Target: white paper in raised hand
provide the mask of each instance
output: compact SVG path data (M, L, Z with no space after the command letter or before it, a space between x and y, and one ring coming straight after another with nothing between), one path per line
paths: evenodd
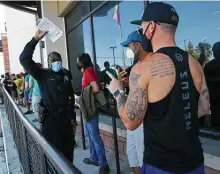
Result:
M45 32L47 31L48 32L47 35L50 39L53 43L54 42L60 38L63 34L63 33L56 25L46 18L44 17L37 26L38 29Z

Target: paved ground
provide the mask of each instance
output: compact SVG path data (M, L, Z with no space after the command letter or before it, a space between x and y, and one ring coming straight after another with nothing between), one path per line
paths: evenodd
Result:
M209 138L200 137L200 140L202 143L203 148L204 152L215 156L220 157L220 141L218 140L209 139Z
M0 173L3 174L7 174L7 168L6 163L5 152L3 140L2 130L1 121L0 122Z

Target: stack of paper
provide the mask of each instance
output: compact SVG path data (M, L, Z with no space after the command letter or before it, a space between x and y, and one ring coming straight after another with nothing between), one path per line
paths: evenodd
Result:
M56 25L46 18L43 18L37 26L38 29L45 32L48 32L47 35L50 39L53 43L54 42L60 38L63 34L63 33Z

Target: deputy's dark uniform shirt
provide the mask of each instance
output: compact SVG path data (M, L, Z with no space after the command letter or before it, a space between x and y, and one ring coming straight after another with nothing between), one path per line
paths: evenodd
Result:
M175 66L176 72L176 80L173 88L167 96L158 102L148 104L148 109L144 121L144 143L145 147L144 154L144 163L146 163L166 171L174 173L185 173L189 172L203 164L204 160L203 156L203 152L200 141L198 137L199 130L198 117L198 103L200 95L196 89L190 72L188 60L188 53L176 47L167 47L159 50L156 52L165 54L171 58Z
M41 91L42 97L42 105L46 107L56 109L68 106L70 97L72 101L72 104L74 104L74 93L71 82L72 78L71 74L70 72L66 70L62 70L58 73L54 72L50 69L45 69L39 68L35 62L32 59L35 48L38 42L33 38L25 47L21 55L20 56L20 62L21 64L30 74L32 76L38 81Z

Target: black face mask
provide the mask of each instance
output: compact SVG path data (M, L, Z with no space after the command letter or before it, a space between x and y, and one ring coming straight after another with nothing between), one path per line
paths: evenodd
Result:
M77 65L77 66L77 67L80 72L82 68L83 67L78 64Z
M151 36L151 39L148 39L145 35L145 34L146 33L150 25L151 24L149 24L146 29L144 34L143 31L143 29L142 28L138 30L140 35L142 36L143 40L143 47L145 51L149 52L153 52L152 44L151 40L152 38Z

